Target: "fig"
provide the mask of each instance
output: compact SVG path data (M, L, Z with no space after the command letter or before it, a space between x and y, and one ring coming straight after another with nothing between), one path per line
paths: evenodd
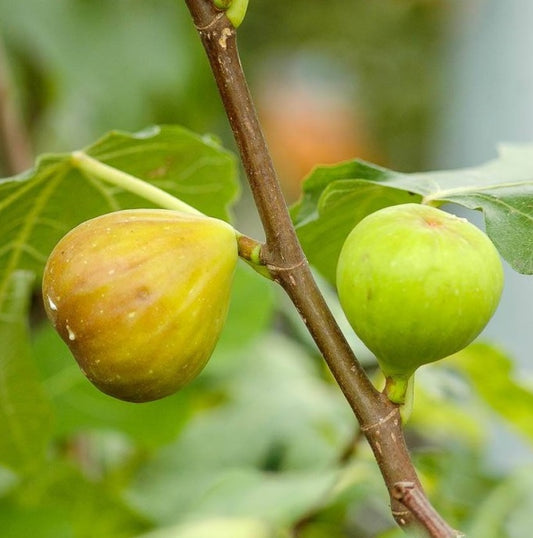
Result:
M491 318L498 304L503 289L503 269L497 250L485 234L466 220L432 207L418 204L402 204L381 209L362 219L349 234L341 250L337 268L337 288L340 301L347 318L356 333L367 347L374 353L387 380L386 392L392 401L403 404L408 382L416 369L422 365L444 358L462 349L476 338Z
M42 289L46 312L56 330L68 346L86 377L103 392L119 399L134 402L144 402L158 399L173 393L196 377L206 364L215 346L227 316L232 281L238 255L235 231L230 225L218 219L161 209L138 209L113 212L84 222L66 234L54 248L45 266Z

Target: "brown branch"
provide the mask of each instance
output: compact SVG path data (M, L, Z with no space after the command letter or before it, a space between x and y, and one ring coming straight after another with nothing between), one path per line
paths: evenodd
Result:
M353 410L372 449L390 494L392 511L399 526L406 526L418 519L393 494L397 482L410 482L424 496L405 443L398 408L374 388L340 330L313 278L290 218L243 72L237 47L235 30L223 13L215 8L211 0L185 0L204 46L236 141L265 232L266 242L261 252L262 260L272 276L284 289L296 307L326 361L329 368ZM448 527L439 534L429 535L437 538L455 537L452 529Z
M32 153L26 128L21 118L12 93L13 89L9 74L8 63L3 44L0 39L0 152L5 160L4 171L9 175L13 175L23 171L32 165Z
M427 499L416 485L410 482L398 482L393 487L392 496L404 504L415 517L422 526L428 530L430 536L450 536L444 533L449 532L450 529L445 521L435 510L430 504ZM456 537L461 537L465 536L462 532L452 530L453 534L451 536Z

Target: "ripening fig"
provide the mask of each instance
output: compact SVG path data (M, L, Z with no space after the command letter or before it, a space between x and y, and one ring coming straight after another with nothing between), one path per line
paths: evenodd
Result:
M43 296L46 312L59 334L67 344L87 378L103 392L120 399L135 402L151 401L172 394L200 373L212 353L226 318L233 275L238 255L235 231L230 225L217 219L160 209L119 210L82 223L62 238L51 253L44 271Z
M342 307L355 332L375 355L387 380L386 391L392 401L403 403L408 380L419 366L449 356L466 346L482 331L497 307L503 287L503 271L499 256L493 244L484 233L466 220L432 207L416 204L407 204L388 207L371 214L358 223L346 239L338 261L337 274L337 288Z

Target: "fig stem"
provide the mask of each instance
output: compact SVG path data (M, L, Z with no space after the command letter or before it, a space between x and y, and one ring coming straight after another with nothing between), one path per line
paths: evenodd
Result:
M391 402L402 405L406 403L406 397L411 385L412 388L412 374L405 376L387 376L384 392Z
M236 29L242 22L244 18L248 6L249 0L213 0L214 6L222 10L226 10L226 16Z
M157 205L162 208L169 209L196 215L204 215L203 213L179 199L155 186L144 181L136 177L111 166L105 164L81 151L76 151L71 154L70 162L74 167L90 176L95 177L100 180L119 187L127 191L137 195Z
M238 249L239 257L247 263L257 272L267 279L273 280L273 277L270 271L262 259L261 252L262 252L263 244L256 240L238 232L237 233Z
M226 12L227 17L236 29L242 22L245 16L247 9L249 0L233 0L230 5Z
M405 397L405 401L400 407L400 414L402 419L402 423L405 425L411 416L413 410L414 404L414 393L415 377L415 373L409 378Z

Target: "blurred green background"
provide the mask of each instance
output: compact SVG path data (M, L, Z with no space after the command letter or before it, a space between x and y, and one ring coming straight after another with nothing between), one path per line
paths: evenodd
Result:
M33 347L38 371L36 376L56 419L47 454L48 465L21 474L0 466L0 537L45 537L258 538L278 536L306 538L361 538L398 536L388 512L387 497L371 455L360 439L351 414L285 299L244 267L239 273L228 328L213 360L197 383L171 399L136 407L101 396L83 379L63 345L41 321L33 325ZM527 61L533 42L529 29L533 18L533 4L524 1L368 0L250 0L249 12L238 34L243 61L288 202L296 201L301 180L315 165L359 157L403 172L474 165L494 157L499 141L530 141L533 137L533 71ZM171 0L0 0L1 103L8 106L23 139L23 161L28 167L37 154L83 148L111 129L136 131L153 124L180 124L196 132L215 134L230 150L235 148L204 54L183 2ZM406 434L428 492L444 516L476 538L527 538L533 508L531 434L523 435L527 416L516 417L507 409L499 419L453 366L430 366L420 375L424 389L417 396L417 409ZM513 363L521 380L531 380L531 335L533 284L527 278L507 271L507 285L500 309L483 336L498 343L504 352L487 351L506 380ZM260 236L260 228L244 181L243 196L235 211L239 229ZM0 161L0 177L18 172L5 156ZM525 389L516 409L526 410L532 393ZM371 373L373 359L354 342ZM328 301L339 312L334 294L325 286ZM249 316L249 297L260 306ZM498 386L487 398L503 397Z

